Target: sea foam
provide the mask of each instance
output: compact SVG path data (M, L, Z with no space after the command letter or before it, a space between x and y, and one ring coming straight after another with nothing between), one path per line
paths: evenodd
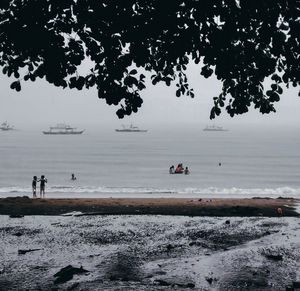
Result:
M86 197L98 197L107 196L112 197L116 196L127 197L161 197L207 197L254 197L258 196L265 197L287 197L300 198L300 188L285 187L271 188L240 188L236 187L228 188L208 187L204 188L161 188L139 187L105 187L77 186L74 187L70 186L57 185L46 188L46 194L52 195L50 197L55 193L55 197L80 197L82 193ZM20 196L25 195L31 195L32 191L30 187L0 187L0 197Z

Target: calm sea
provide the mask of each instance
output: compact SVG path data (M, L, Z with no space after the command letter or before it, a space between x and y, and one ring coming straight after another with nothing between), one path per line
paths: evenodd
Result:
M299 130L281 128L264 130L258 127L248 127L230 130L226 132L204 132L201 127L189 127L178 129L149 128L148 133L118 133L112 129L105 129L90 127L82 135L70 136L51 136L43 135L40 130L28 130L22 129L6 132L0 131L0 197L27 195L31 195L31 183L33 175L45 175L48 180L46 191L47 197L188 197L234 197L267 196L271 197L286 196L300 197L300 137ZM169 175L168 170L171 165L176 165L181 162L190 168L190 175ZM75 173L77 180L71 181L71 173Z

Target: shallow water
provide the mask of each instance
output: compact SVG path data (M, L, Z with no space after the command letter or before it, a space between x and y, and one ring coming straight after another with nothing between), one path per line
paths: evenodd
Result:
M15 219L0 215L0 248L4 251L0 252L0 289L11 290L21 289L38 290L65 289L80 290L180 290L183 288L198 290L285 290L285 287L300 279L300 220L296 218L233 218L157 216L95 216L91 217L31 216ZM86 274L76 275L65 283L55 284L54 274L67 265L84 268L90 272ZM41 249L25 254L18 254L19 249ZM272 256L283 256L280 260L273 260Z
M222 132L205 132L200 128L191 127L172 129L154 128L145 133L118 133L111 129L95 128L87 128L84 134L76 136L46 136L41 133L41 129L19 130L8 132L0 132L0 197L25 195L31 195L31 176L45 174L48 179L47 189L48 197L136 197L141 195L145 197L198 197L202 196L224 197L279 196L300 197L300 136L297 129L288 128L263 129L248 127ZM168 175L169 166L180 162L191 169L191 175ZM78 179L72 182L70 178L73 171Z

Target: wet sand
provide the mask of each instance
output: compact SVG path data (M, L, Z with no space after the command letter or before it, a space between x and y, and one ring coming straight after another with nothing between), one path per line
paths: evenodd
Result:
M84 290L137 290L141 291L158 290L180 290L266 291L299 290L295 287L300 286L300 224L298 217L204 217L140 215L99 215L75 217L71 216L25 216L21 218L11 218L5 214L0 217L0 290L10 291L21 290L73 290L77 291Z
M13 197L0 199L0 215L59 215L71 212L82 212L83 215L173 215L196 216L238 216L242 217L259 216L271 217L284 216L299 216L295 209L300 200L291 198L279 198L275 199L267 198L236 199L222 198L215 199L201 198L188 199L182 198L99 198L87 199L83 198L61 199L31 199L26 196L22 197ZM278 215L278 208L282 208L282 215Z

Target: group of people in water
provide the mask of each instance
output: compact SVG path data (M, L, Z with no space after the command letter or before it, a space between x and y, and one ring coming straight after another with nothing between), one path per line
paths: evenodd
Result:
M37 183L40 182L40 198L44 198L45 196L45 184L48 182L44 175L43 176L42 174L40 179L37 178L37 176L33 176L32 187L33 194L33 198L37 198L36 193ZM73 181L78 180L73 172L71 175L71 180Z
M41 178L38 179L37 176L33 176L32 184L33 198L37 198L36 193L37 184L39 181L40 185L40 198L44 198L45 196L45 186L48 181L47 180L44 175L41 175ZM179 163L177 167L175 168L173 164L169 169L169 174L184 174L186 175L190 174L188 167L186 167L184 168L182 163ZM73 181L78 180L73 172L71 175L71 180Z
M179 163L177 167L175 168L173 164L169 169L169 174L182 174L184 173L186 175L190 174L190 172L188 168L189 167L186 167L184 168L182 163Z

